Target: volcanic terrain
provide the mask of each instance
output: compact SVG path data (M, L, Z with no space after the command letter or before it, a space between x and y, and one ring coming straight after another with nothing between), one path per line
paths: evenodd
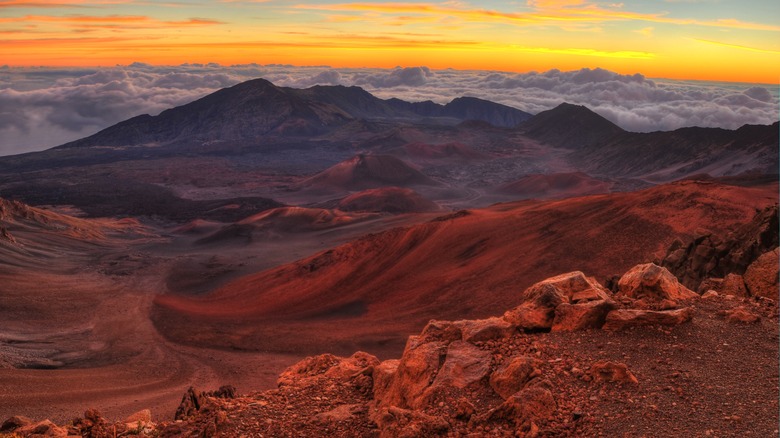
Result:
M317 86L306 89L283 88L258 78L158 114L135 117L80 140L41 152L0 158L0 420L19 414L0 428L20 435L145 436L542 436L777 436L778 124L736 129L686 128L670 132L631 133L584 107L564 104L536 115L476 98L456 98L448 104L380 99L357 87Z

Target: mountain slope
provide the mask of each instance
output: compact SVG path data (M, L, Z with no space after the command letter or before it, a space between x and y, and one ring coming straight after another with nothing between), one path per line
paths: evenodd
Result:
M675 238L690 236L699 228L722 230L750 220L757 209L776 202L777 185L753 189L702 183L682 182L638 192L574 198L560 201L502 204L486 209L453 214L425 224L370 235L301 261L237 280L199 300L169 295L158 296L154 319L159 330L176 341L201 345L310 353L323 350L386 349L397 351L401 346L403 333L420 328L429 318L483 317L516 304L517 294L532 283L554 274L579 269L602 280L663 253Z
M658 182L670 181L703 172L712 176L730 176L750 172L764 174L778 174L778 149L780 128L777 122L772 125L746 125L736 130L728 130L716 128L684 128L668 132L636 133L624 133L601 143L588 145L574 152L571 156L572 160L587 169L600 174L615 176L639 176Z
M292 128L299 133L311 133L321 132L324 126L341 124L351 119L349 114L335 106L327 103L306 100L263 79L254 79L216 92L188 104L166 110L157 116L141 115L103 130L92 136L59 146L65 148L92 146L120 146L153 143L164 143L176 140L231 140L256 137L274 132L281 133Z

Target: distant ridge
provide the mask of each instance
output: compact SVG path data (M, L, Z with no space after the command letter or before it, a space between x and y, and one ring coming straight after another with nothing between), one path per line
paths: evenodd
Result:
M309 137L326 133L353 120L417 120L421 122L427 118L439 118L438 123L452 125L471 119L487 122L498 126L513 127L532 116L528 113L503 105L475 98L458 98L446 105L440 105L432 102L412 103L395 99L381 100L359 87L333 86L316 86L306 89L279 87L264 79L254 79L215 92L188 104L166 110L156 116L142 115L126 120L83 139L64 144L58 148L101 146L128 146L177 142L202 143L212 141L229 141L250 140L269 136L284 137Z

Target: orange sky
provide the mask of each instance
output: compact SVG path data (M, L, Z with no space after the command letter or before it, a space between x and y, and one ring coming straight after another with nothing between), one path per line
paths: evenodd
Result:
M423 65L433 68L484 69L522 72L557 68L563 70L600 67L625 74L640 72L651 77L769 83L780 83L780 3L775 0L744 0L735 5L721 0L650 0L620 3L577 0L486 1L370 2L239 0L175 2L171 1L92 0L0 0L0 64L15 66L108 66L135 62L173 65L189 62L231 64L246 63L312 65L328 65L336 67L385 67Z

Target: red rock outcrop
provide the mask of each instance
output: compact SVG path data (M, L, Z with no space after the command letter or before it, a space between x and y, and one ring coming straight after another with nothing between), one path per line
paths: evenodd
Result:
M539 330L552 329L564 331L585 328L599 328L608 312L614 308L609 292L594 279L586 276L579 270L547 279L533 285L524 291L521 297L521 304L517 307L506 312L503 317L506 321L519 328L529 330ZM557 311L562 305L566 305L561 310Z
M759 296L772 299L778 302L778 274L780 263L778 256L780 253L780 249L776 248L773 250L765 253L758 257L747 269L744 276L745 285L751 296Z
M657 302L662 300L683 301L698 298L698 294L690 290L684 286L665 268L659 266L652 263L635 266L623 275L618 282L619 294L634 299L644 299Z
M694 310L690 307L679 309L662 311L658 311L635 309L620 309L610 312L607 316L603 329L609 331L616 331L626 329L632 327L654 325L678 325L689 321L693 318Z
M748 266L768 251L778 247L779 240L778 205L767 207L755 214L752 220L736 228L728 234L718 234L701 229L687 244L677 239L669 248L665 256L658 264L667 268L688 287L695 290L699 289L703 280L710 278L722 278L732 273L741 275L745 273Z

